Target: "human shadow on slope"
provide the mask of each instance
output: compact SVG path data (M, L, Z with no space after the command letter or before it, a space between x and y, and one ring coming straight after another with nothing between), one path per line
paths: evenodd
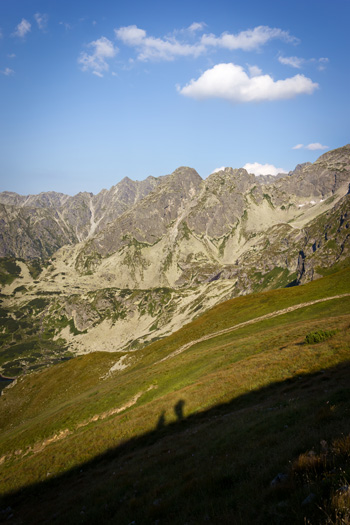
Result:
M184 418L184 408L185 402L182 398L173 406L175 416L179 422L183 420ZM156 425L155 428L156 431L159 431L165 428L166 424L166 419L165 417L166 411L164 410L163 409L159 417Z
M174 408L174 412L178 420L178 421L182 421L184 418L184 409L185 401L182 399L181 399L175 404Z
M206 523L298 523L299 517L288 503L278 508L279 501L271 492L270 481L301 452L318 445L320 434L325 441L350 431L347 414L350 409L350 390L348 384L350 362L329 369L275 383L203 411L184 416L185 399L179 399L172 408L177 420L166 424L165 409L161 412L154 430L128 440L94 458L56 477L25 488L4 497L0 507L0 520L5 517L6 523L25 524L113 523L120 524ZM340 407L338 416L321 410L330 404ZM288 500L288 493L282 493L282 501ZM10 515L3 513L10 508Z
M158 421L156 425L155 430L159 431L163 429L165 426L165 415L166 411L164 410L163 410L160 415L158 419Z

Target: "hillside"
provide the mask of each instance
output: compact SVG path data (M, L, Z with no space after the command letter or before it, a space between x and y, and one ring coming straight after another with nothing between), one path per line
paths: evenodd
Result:
M131 354L91 353L20 378L0 397L1 451L1 474L4 492L14 491L3 499L2 515L10 523L148 523L305 523L329 523L327 516L335 523L348 514L349 464L349 429L350 271L346 269L305 285L243 296L221 303L171 335ZM323 330L323 341L306 340L306 335Z

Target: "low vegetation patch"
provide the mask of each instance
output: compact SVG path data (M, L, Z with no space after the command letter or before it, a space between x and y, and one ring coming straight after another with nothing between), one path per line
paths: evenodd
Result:
M19 276L21 272L21 268L17 265L15 259L6 257L4 258L0 258L0 285L7 285L12 283Z
M350 524L350 434L335 438L330 444L325 440L315 444L313 448L301 454L292 462L288 476L288 481L290 489L289 498L291 505L299 503L299 509L301 500L307 516L307 523L318 523L338 525ZM336 407L331 405L330 410L335 411Z
M34 259L26 262L28 268L31 275L33 279L37 279L40 274L41 274L42 270L45 265L45 261L41 261L40 259Z
M310 344L314 344L319 343L328 339L334 336L336 332L335 330L317 330L317 331L307 334L305 338L305 343Z

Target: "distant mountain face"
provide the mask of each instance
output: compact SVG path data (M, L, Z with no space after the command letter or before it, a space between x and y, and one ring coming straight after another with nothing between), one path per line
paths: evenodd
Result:
M350 177L350 145L322 155L314 164L308 163L298 165L294 171L285 176L256 177L243 169L226 168L222 171L214 173L204 180L191 168L181 167L171 174L157 179L152 176L138 183L126 178L109 190L102 190L97 196L84 192L73 197L53 192L26 197L7 192L0 194L0 255L19 257L24 259L47 258L55 254L54 260L61 266L67 265L67 273L74 279L84 276L98 275L99 281L122 287L182 286L238 274L248 257L258 272L273 269L278 259L280 267L294 274L297 269L298 254L304 247L301 237L306 225L336 205L348 192ZM275 252L271 259L271 250L261 259L261 250L275 238ZM283 244L288 243L288 256L281 260L281 253L285 252ZM334 264L331 256L329 263Z
M84 192L72 197L60 193L50 192L27 196L21 196L15 193L7 192L0 193L0 219L1 223L0 256L13 256L28 259L49 257L58 249L67 244L75 244L89 238L119 216L154 189L159 184L160 180L150 176L144 181L133 181L126 177L120 183L108 190L103 190L97 195Z
M196 172L189 168L180 168L162 180L155 189L95 235L71 249L67 248L54 256L58 264L69 264L74 259L74 271L78 275L98 275L101 280L105 278L119 287L131 286L141 288L160 286L180 286L204 282L238 273L249 253L250 261L256 260L256 272L272 270L285 251L285 243L289 243L288 256L279 262L280 266L291 274L297 273L299 252L304 248L303 233L305 227L319 216L331 209L348 193L350 174L349 160L350 145L323 155L316 163L299 166L293 173L268 184L257 183L256 177L245 170L227 168L202 180ZM262 259L258 254L264 245L270 243L276 237L274 260L269 249ZM330 256L329 266L335 261Z
M323 154L316 162L299 165L287 175L256 177L243 169L226 168L203 180L194 169L183 167L166 176L135 182L126 178L109 190L103 190L97 195L81 193L73 197L52 192L26 197L7 192L0 194L0 255L21 258L21 276L10 285L5 271L3 292L12 309L44 295L53 297L42 312L52 323L52 334L66 338L78 350L129 348L137 341L147 341L176 329L210 306L227 298L256 291L307 282L324 274L330 269L349 264L350 207L350 145ZM33 261L36 257L44 261L41 273L33 271ZM73 336L73 340L67 323L74 323ZM104 340L104 333L109 331L111 339Z

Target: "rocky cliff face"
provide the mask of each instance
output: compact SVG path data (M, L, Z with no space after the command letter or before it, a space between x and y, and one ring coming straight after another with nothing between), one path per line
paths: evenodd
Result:
M109 190L103 190L96 196L87 192L80 193L72 197L67 195L53 192L42 193L38 195L21 196L15 193L7 192L0 193L0 223L1 227L0 248L0 256L13 256L28 259L49 257L58 249L67 244L75 244L91 237L125 212L129 208L148 194L159 184L160 180L149 177L143 181L132 181L126 178Z
M289 237L301 238L301 231L305 225L334 206L348 191L350 176L348 161L350 146L325 154L314 164L307 163L298 167L292 174L277 179L274 184L257 183L255 176L242 169L227 168L203 180L191 168L181 168L163 179L156 189L88 241L79 245L75 257L75 269L80 276L98 272L101 278L105 275L118 286L123 287L132 283L138 287L145 288L157 286L180 286L202 282L221 276L227 276L232 265L238 265L244 258L260 252L264 243L270 243L276 235L285 237L285 230L292 230L288 235L289 246L294 246ZM302 248L289 248L288 263L280 266L295 274L297 265L298 253ZM270 270L281 257L277 245L273 253L276 262L264 257L263 271Z
M41 258L46 258L50 256L63 245L79 242L77 235L72 225L66 223L60 216L60 212L55 210L44 207L32 208L28 206L19 207L12 205L8 205L0 204L0 257L13 256L26 259Z

